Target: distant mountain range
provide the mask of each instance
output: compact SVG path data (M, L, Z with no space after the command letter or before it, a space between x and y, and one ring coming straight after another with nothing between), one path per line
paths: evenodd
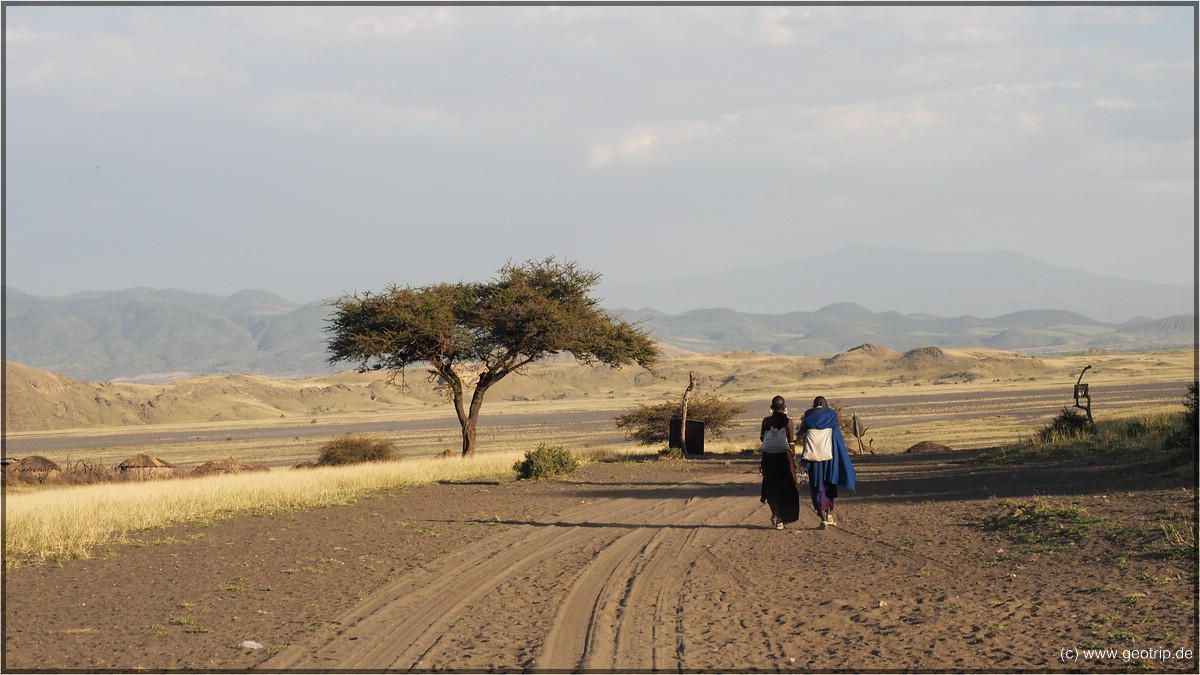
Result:
M325 365L324 322L332 311L320 301L301 306L265 291L247 290L226 297L182 291L139 288L110 292L87 292L64 297L36 297L7 286L5 290L5 359L86 381L127 380L148 382L169 380L193 374L258 374L292 378L334 372Z
M1012 251L940 252L854 245L834 252L788 260L791 255L803 256L803 252L780 241L771 243L763 258L780 261L753 268L711 274L698 269L694 276L628 285L610 285L602 280L597 293L605 307L638 309L649 308L674 315L704 308L725 308L747 313L779 315L797 311L814 311L829 305L850 302L873 310L952 317L964 315L994 317L1029 310L1064 310L1112 324L1121 324L1139 317L1164 317L1196 313L1196 286L1148 283L1094 274L1044 263Z
M924 346L951 348L985 347L1005 351L1036 353L1079 351L1090 349L1136 350L1154 348L1184 347L1194 345L1194 316L1178 315L1161 319L1137 318L1123 324L1102 323L1072 312L1060 310L1025 310L987 319L966 315L950 318L922 314L876 313L852 303L837 303L813 312L793 312L779 315L747 314L725 309L697 310L678 315L668 315L653 311L623 311L620 316L628 321L640 321L661 341L694 352L752 351L803 356L837 354L869 342L902 352Z
M89 292L63 297L39 297L5 287L5 359L84 381L160 382L196 374L255 374L287 378L302 378L347 369L349 365L327 366L325 322L333 310L322 301L299 305L263 290L247 290L226 297L182 291L139 288L107 292ZM1106 323L1066 310L1031 310L1014 312L987 319L969 315L947 318L926 314L876 313L852 303L835 303L814 311L761 314L711 308L672 315L653 310L614 310L627 320L638 322L661 342L694 352L750 351L803 356L839 354L869 342L903 352L920 346L983 347L1022 352L1079 351L1092 348L1128 350L1195 346L1195 314L1176 314L1157 319L1141 317L1121 323Z

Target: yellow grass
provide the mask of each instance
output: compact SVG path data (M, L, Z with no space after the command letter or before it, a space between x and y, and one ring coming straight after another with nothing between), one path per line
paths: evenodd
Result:
M473 460L449 459L427 459L319 468L297 471L285 470L190 479L108 484L40 490L32 493L7 495L5 507L6 568L24 557L50 559L87 557L90 551L111 543L127 540L131 533L186 522L204 522L251 513L267 513L347 504L368 494L391 488L427 484L439 481L493 478L512 475L513 465L523 454L515 452L478 454Z
M135 533L181 523L204 523L245 514L264 514L346 504L386 489L429 484L442 481L493 479L514 476L513 465L525 455L523 450L478 453L474 459L423 459L294 470L279 470L192 478L45 488L27 492L7 492L5 507L6 569L24 559L53 560L67 558L84 558L108 544L131 540ZM576 452L581 461L617 461L654 455L657 450L631 444Z

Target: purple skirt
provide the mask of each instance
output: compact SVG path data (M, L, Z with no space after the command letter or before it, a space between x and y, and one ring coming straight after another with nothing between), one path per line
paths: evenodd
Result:
M813 506L817 513L833 511L835 501L838 495L838 486L828 482L831 476L833 461L820 462L808 462L808 471L810 490Z

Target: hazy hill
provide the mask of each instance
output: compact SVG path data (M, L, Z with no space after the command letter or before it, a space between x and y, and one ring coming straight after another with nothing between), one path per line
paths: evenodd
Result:
M782 314L793 311L812 311L834 303L851 302L878 311L889 310L907 314L998 316L1025 310L1068 310L1104 322L1123 323L1139 316L1162 317L1194 313L1196 287L1142 282L1095 274L1043 263L1013 251L937 252L870 246L852 246L828 254L804 256L802 250L782 250L779 256L797 255L797 259L759 267L716 273L699 272L694 276L627 285L601 285L599 294L607 307L650 308L672 314L701 308L722 307L749 313Z
M249 374L293 378L330 374L349 366L328 367L324 327L332 309L322 302L299 305L262 290L243 291L227 297L174 290L135 289L83 293L65 297L38 297L7 286L5 346L7 359L84 381L160 382L196 374ZM1194 346L1194 315L1175 315L1152 319L1142 315L1123 324L1099 322L1067 310L1023 310L988 319L966 314L950 318L924 313L872 312L857 304L842 302L813 311L796 311L780 314L754 314L725 309L701 309L674 315L652 310L620 311L625 320L639 321L659 341L687 351L703 353L741 351L800 356L838 353L869 342L902 352L927 345L948 348L993 348L1011 351L1048 352L1093 348L1136 349Z
M1089 348L1132 349L1183 347L1194 344L1194 316L1175 316L1155 321L1137 320L1128 324L1110 324L1092 320L1073 312L1044 310L1019 312L988 319L971 316L947 318L923 314L904 315L894 312L875 313L853 304L841 303L810 312L792 312L781 315L742 314L731 310L697 310L674 316L652 311L623 311L625 320L640 321L660 340L698 353L741 350L783 354L807 355L837 353L868 342L903 351L929 345L951 348L989 348L1040 353L1084 350Z
M254 373L295 378L334 371L325 366L324 321L330 310L320 302L301 306L262 290L243 291L227 297L181 291L138 288L109 292L88 292L65 297L36 297L6 286L6 352L9 359L72 377L92 381L124 379L153 381L197 373Z

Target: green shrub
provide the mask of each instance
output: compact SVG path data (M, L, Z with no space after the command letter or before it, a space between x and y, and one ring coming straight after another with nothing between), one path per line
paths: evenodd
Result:
M323 466L352 464L370 462L388 461L395 458L395 450L393 442L389 440L376 440L364 435L348 434L333 439L322 446L320 456L316 464Z
M1194 381L1188 385L1188 392L1183 402L1184 408L1182 415L1182 424L1167 439L1168 448L1179 448L1194 451L1197 445L1198 439L1198 383Z
M1136 438L1144 436L1170 437L1180 429L1176 417L1166 414L1160 413L1158 414L1150 414L1135 418L1120 421L1112 428L1112 433L1117 436L1127 438Z
M518 479L525 480L537 480L570 476L578 469L578 460L567 449L559 445L549 446L543 443L533 450L526 452L524 459L515 463L513 467Z
M1037 432L1038 441L1047 442L1090 436L1095 431L1085 415L1071 408L1064 408L1049 424Z
M1185 398L1184 403L1185 431L1190 437L1191 441L1190 445L1195 446L1198 433L1198 409L1200 405L1198 388L1200 388L1200 382L1194 381L1188 385L1188 392Z
M686 455L683 449L667 445L660 449L658 455L658 459L684 459Z
M1167 454L1167 464L1185 473L1189 472L1194 474L1197 460L1196 450L1198 441L1197 426L1197 381L1188 384L1188 392L1183 402L1185 411L1174 419L1178 422L1173 429L1163 440L1162 449Z

